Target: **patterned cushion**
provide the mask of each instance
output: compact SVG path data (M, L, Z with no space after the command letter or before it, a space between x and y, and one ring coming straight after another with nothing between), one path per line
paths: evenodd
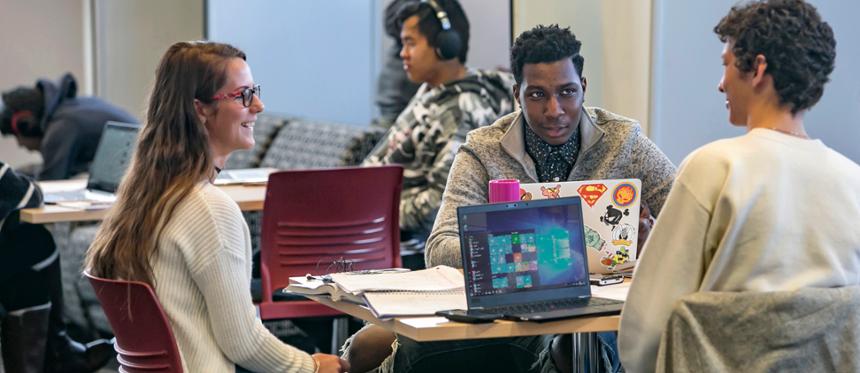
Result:
M366 129L342 124L325 123L300 120L291 120L277 135L262 160L261 167L271 167L283 169L329 168L343 166L350 146L356 138L362 136Z
M66 318L72 322L79 325L85 325L85 319L76 288L76 283L77 277L80 273L80 266L75 267L73 263L82 262L82 258L77 255L72 254L68 248L71 235L72 224L68 223L45 224L45 226L52 234L55 243L59 250L60 254L61 277Z
M90 223L82 224L65 224L55 224L52 230L57 244L60 249L64 300L65 306L65 314L69 321L87 330L93 327L99 331L109 333L111 329L92 288L88 281L81 275L86 252L95 237L99 225ZM68 237L64 239L58 239L58 237Z
M248 150L237 151L231 154L225 166L226 169L249 168L253 168L258 167L263 156L266 152L275 136L283 125L287 123L286 119L278 116L259 114L255 123L254 132L255 144L253 148Z
M243 211L243 215L248 225L252 243L252 249L254 254L259 253L261 243L262 211Z

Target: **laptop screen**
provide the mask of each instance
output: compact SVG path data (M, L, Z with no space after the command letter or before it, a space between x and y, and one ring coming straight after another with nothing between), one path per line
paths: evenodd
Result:
M458 211L468 298L561 288L586 286L588 282L587 262L585 256L584 233L580 197L462 207Z
M138 130L138 125L116 122L107 122L104 129L91 165L87 189L98 190L114 193L118 187L122 177L129 165L136 145Z

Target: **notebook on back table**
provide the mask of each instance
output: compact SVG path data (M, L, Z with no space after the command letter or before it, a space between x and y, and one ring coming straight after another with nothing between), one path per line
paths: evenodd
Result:
M92 201L109 203L115 201L115 193L124 174L129 165L135 148L139 125L109 121L106 124L100 139L92 162L90 166L86 189L60 191L45 194L44 199L45 203L53 203L71 201Z
M458 207L458 215L468 312L483 312L502 315L515 320L544 321L577 316L588 316L620 313L623 302L591 297L581 202L579 197L563 198Z

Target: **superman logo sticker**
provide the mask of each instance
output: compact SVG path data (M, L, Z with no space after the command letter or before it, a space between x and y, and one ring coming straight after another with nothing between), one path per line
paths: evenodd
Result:
M595 206L594 205L605 192L608 188L603 184L583 184L576 190L582 199L584 201L591 207Z

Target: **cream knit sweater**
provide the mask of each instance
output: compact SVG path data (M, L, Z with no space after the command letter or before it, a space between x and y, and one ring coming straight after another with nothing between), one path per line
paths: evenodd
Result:
M691 153L684 162L659 218L647 241L622 313L619 342L621 360L627 372L654 372L660 338L676 302L688 294L707 291L740 292L792 291L803 288L833 288L860 284L860 166L817 140L806 140L765 129L755 129L743 136L713 142Z
M169 319L181 353L185 372L235 372L235 364L257 372L314 372L314 362L309 355L280 341L267 330L257 318L250 294L251 267L252 255L248 228L235 202L223 192L208 182L194 189L177 208L160 237L157 254L152 261L157 295Z

